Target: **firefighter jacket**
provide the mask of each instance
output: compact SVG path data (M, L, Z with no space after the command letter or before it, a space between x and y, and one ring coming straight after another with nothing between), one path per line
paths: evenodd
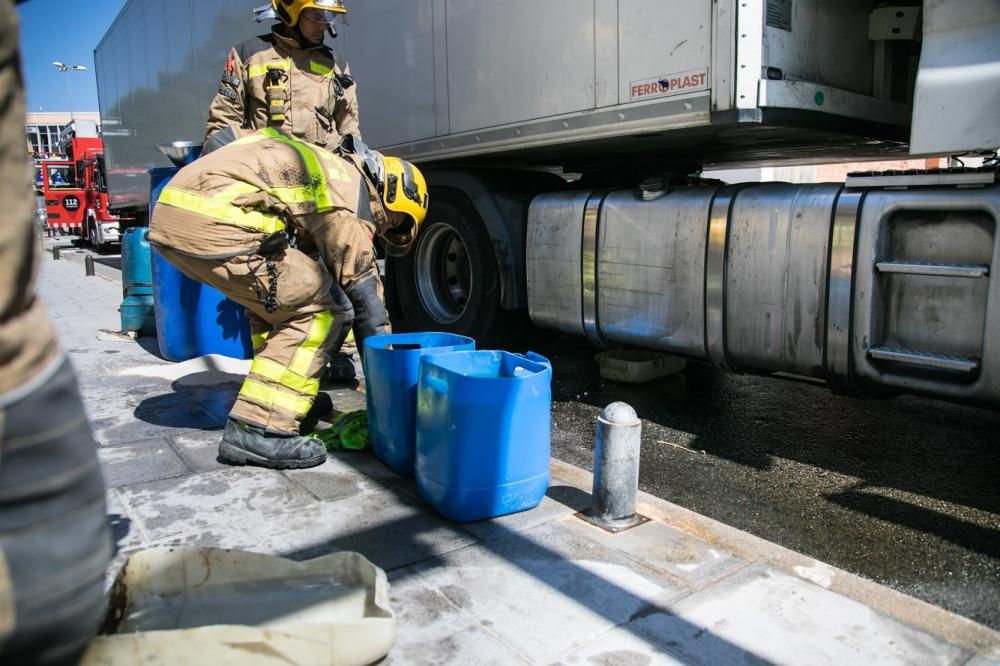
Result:
M148 238L152 243L195 257L221 259L256 253L265 238L282 231L297 238L300 247L315 251L328 267L343 261L336 225L348 218L362 220L371 235L388 231L388 219L380 198L363 173L360 161L341 157L323 149L292 138L274 129L264 129L255 132L201 158L180 170L159 195ZM197 223L192 223L192 213L197 216Z
M333 52L324 44L302 48L296 39L282 34L283 26L277 25L269 33L246 41L233 48L227 60L217 94L211 103L205 138L225 127L252 129L274 127L313 144L335 148L342 136L353 134L360 136L356 87L335 62Z

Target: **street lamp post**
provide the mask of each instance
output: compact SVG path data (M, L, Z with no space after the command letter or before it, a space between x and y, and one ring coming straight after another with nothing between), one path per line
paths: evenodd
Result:
M72 71L87 71L87 67L80 65L67 65L61 62L53 61L52 63L60 72L67 73L66 79L70 109L71 122L75 121L73 106L71 83L68 73Z

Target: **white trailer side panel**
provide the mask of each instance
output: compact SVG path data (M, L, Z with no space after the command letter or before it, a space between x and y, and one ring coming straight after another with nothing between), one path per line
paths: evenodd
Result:
M349 49L351 73L356 77L360 99L361 129L366 138L375 136L380 144L402 143L432 138L438 133L437 110L436 20L444 20L444 11L432 0L383 0L376 3L355 3L350 6L349 19L350 25L340 30L336 46ZM367 76L373 68L369 63L378 63L377 76ZM440 129L447 134L447 126Z
M485 3L480 0L450 0L447 4L449 105L452 132L457 133L594 109L595 105L595 31L593 2L574 0L551 0L541 3L534 0L506 0L501 3Z
M868 40L868 15L878 0L507 0L356 0L349 3L349 23L333 46L345 55L358 82L362 129L369 144L417 160L486 158L551 164L565 159L676 159L709 163L815 161L901 152L909 119L909 106L870 96L874 43ZM110 185L116 206L146 204L148 168L168 165L154 145L168 141L199 140L229 47L268 29L252 21L252 9L264 0L129 0L95 52L107 143ZM780 80L769 80L768 66L781 71Z
M485 2L473 0L368 0L350 4L350 24L341 43L359 82L363 132L370 145L420 161L475 158L558 162L568 156L590 160L611 153L675 156L679 147L689 161L704 158L708 163L789 159L818 160L899 152L909 121L909 106L897 100L872 98L875 43L869 40L869 17L877 0L570 0ZM781 122L770 123L765 116L774 110L808 115L805 123L780 113ZM758 131L769 126L796 128L790 132ZM799 153L788 151L782 143L794 144Z
M683 10L674 3L657 0L630 0L626 11L620 15L618 34L620 57L619 103L623 104L709 90L712 52L712 2L689 2Z
M930 154L948 151L991 150L1000 146L1000 2L996 0L927 0L924 15L924 46L917 83L912 141L913 152Z

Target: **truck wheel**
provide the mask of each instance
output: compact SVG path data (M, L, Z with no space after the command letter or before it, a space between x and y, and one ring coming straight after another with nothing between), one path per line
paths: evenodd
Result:
M403 258L389 258L387 269L387 300L394 331L443 331L466 335L475 339L480 346L499 345L509 341L511 331L524 320L516 313L504 311L500 304L501 290L497 265L490 238L479 216L468 201L458 196L432 194L433 203L412 250Z
M96 220L91 219L87 228L87 240L91 247L99 254L107 254L110 249L110 244L106 242L97 242L98 237Z

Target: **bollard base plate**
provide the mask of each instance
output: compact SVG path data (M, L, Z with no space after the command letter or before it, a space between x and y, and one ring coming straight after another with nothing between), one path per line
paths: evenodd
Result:
M652 520L637 513L628 518L609 521L602 520L588 510L576 513L575 516L580 519L613 534L617 534L634 528L642 525Z

